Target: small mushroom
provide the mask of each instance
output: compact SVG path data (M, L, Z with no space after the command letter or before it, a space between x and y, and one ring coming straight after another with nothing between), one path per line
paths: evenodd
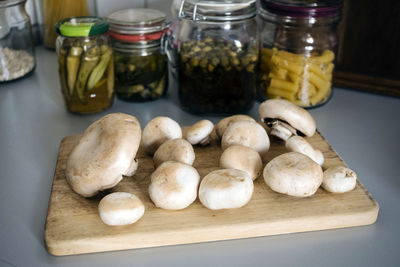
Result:
M313 195L317 190L321 184L323 179L323 172L321 167L307 156L297 152L289 152L274 158L265 166L263 173L265 183L275 192L297 197L307 197Z
M289 101L282 99L271 99L263 102L259 107L259 113L261 118L271 129L271 135L276 136L285 141L291 136L297 134L310 137L313 136L316 130L316 123L314 119L309 112L302 108L297 106Z
M244 171L248 173L250 177L254 180L261 174L262 170L262 161L260 155L255 150L248 147L243 146L239 145L232 145L225 150L222 154L220 158L220 167L224 169L236 169Z
M208 174L202 179L199 190L199 198L202 204L207 208L212 210L227 209L240 208L248 203L252 196L254 188L253 181L247 172L234 169L225 169L213 171Z
M105 116L91 124L85 131L79 142L74 148L68 158L66 168L66 180L75 192L85 197L90 197L95 195L100 191L113 187L121 181L124 175L132 176L139 165L135 158L140 144L141 134L141 128L137 119L133 116L121 113L113 113Z
M219 138L223 138L222 137L227 127L231 124L235 122L242 121L251 121L255 122L255 120L251 117L247 115L244 115L240 114L238 115L234 115L229 117L223 118L225 119L220 120L216 126L216 132Z
M322 184L322 187L326 190L333 193L344 193L350 191L354 189L356 185L357 176L355 172L347 167L341 166L333 166L324 171L324 176Z
M146 126L143 131L142 140L143 148L148 154L153 155L160 145L166 141L171 139L182 138L182 131L180 126L177 122L172 119L168 117L159 116L152 119Z
M170 210L179 210L187 207L197 198L197 190L200 179L199 174L196 169L189 165L178 162L168 161L161 164L151 175L151 182L149 186L149 194L151 199L157 207Z
M172 139L163 143L156 151L153 157L153 161L156 168L164 162L169 161L175 161L187 164L192 165L195 159L195 153L192 146L189 142L184 139Z
M186 134L186 139L193 145L199 144L204 145L205 145L209 144L210 140L210 136L214 128L214 124L211 121L207 120L201 120L196 123L189 128Z
M221 141L221 146L224 151L227 148L232 145L240 145L252 148L263 156L269 149L270 143L267 133L263 127L257 123L252 121L239 121L231 124L225 131Z
M134 223L140 219L143 215L145 211L145 208L142 202L138 197L133 194L124 192L116 192L108 195L101 199L98 208L99 214L102 221L106 224L112 226L117 226L126 225Z
M290 151L294 152L298 152L310 157L314 161L321 166L323 165L324 161L324 157L321 151L313 148L310 143L306 141L307 140L300 136L291 136L286 142L286 148Z

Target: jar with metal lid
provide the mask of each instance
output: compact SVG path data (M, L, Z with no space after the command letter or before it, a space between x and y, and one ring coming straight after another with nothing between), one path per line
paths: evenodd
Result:
M261 68L258 86L258 97L261 101L267 98L283 98L303 107L311 107L323 104L328 100L331 94L331 88L332 74L334 67L335 52L337 48L337 26L341 17L342 0L331 0L327 1L315 0L310 1L290 0L262 0L260 12L261 24Z
M192 113L218 115L224 114L243 113L249 110L253 105L256 88L256 80L258 65L259 39L255 17L256 13L256 0L228 0L222 1L200 0L186 0L181 3L179 14L180 22L178 36L178 61L177 65L179 69L178 86L178 94L181 106L185 110Z
M15 80L25 76L33 72L36 64L30 20L25 10L25 6L26 0L2 0L0 3L0 83Z
M101 18L87 16L89 17L74 17L63 19L56 24L56 30L59 35L56 41L56 47L59 65L59 76L63 95L66 103L67 109L71 112L84 114L95 113L107 109L112 105L114 98L114 69L112 48L108 38L107 33L109 26L108 22Z
M123 100L130 101L146 101L158 99L166 93L168 84L168 60L163 46L166 15L158 10L141 8L135 9L126 9L117 11L107 16L110 23L110 34L115 57L114 56L115 70L115 85L117 97Z

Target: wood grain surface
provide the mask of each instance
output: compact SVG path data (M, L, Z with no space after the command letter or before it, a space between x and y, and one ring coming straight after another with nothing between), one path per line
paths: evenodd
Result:
M212 211L202 206L198 199L186 209L179 211L170 211L156 208L150 199L148 193L149 177L154 169L152 159L140 149L138 154L139 166L137 173L132 177L125 177L116 187L93 198L86 199L73 192L67 183L65 177L66 162L69 154L81 136L79 135L65 137L61 143L54 178L45 227L45 241L48 252L54 255L66 255L138 248L243 238L328 229L374 224L378 214L378 205L359 181L353 191L343 194L331 194L320 188L314 196L305 198L296 198L273 192L264 182L262 176L255 180L255 187L253 197L247 205L239 209ZM97 207L100 200L106 194L119 191L134 193L143 201L146 209L144 216L134 225L114 227L105 225L98 215ZM208 147L195 147L196 158L194 165L202 177L213 170L218 169L219 158L222 152L216 140ZM318 132L308 141L322 151L326 160L324 168L335 165L346 165ZM264 160L264 164L276 156L286 152L284 145L281 141L271 138L271 149Z

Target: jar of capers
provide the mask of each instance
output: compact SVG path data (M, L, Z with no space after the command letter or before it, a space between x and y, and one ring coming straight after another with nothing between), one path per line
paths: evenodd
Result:
M117 11L107 16L110 23L110 34L115 55L114 59L115 67L115 84L117 97L123 100L130 101L146 101L158 99L166 93L168 84L168 59L162 48L162 44L164 33L166 27L164 22L166 18L165 14L157 10L140 8L136 9L126 9Z
M256 0L213 1L209 0L184 0L179 13L180 23L178 37L178 66L179 70L178 87L178 94L182 108L190 112L200 114L222 114L243 113L251 108L254 101L256 89L256 79L259 60L259 40L255 18L256 12Z
M84 114L95 113L107 109L112 105L114 98L114 85L113 54L107 33L109 26L108 22L100 18L94 17L73 17L64 19L57 23L56 30L59 35L57 39L56 44L59 66L59 74L62 91L67 108L70 112Z

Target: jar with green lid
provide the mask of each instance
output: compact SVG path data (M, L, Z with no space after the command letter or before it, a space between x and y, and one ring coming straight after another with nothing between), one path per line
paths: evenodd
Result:
M166 93L168 84L168 61L166 53L164 51L164 33L166 29L165 21L166 15L158 10L143 8L127 9L117 11L109 15L108 20L110 23L110 35L114 52L115 74L115 85L117 97L123 100L136 102L154 100L159 98Z
M108 22L100 18L94 17L74 17L61 20L56 25L56 30L59 35L56 41L56 47L59 65L59 74L62 92L64 97L67 108L70 112L84 114L95 113L107 109L112 105L114 98L114 73L113 54L107 33L109 26Z
M181 3L179 14L180 23L177 36L178 48L178 94L181 106L185 110L192 113L216 115L240 113L246 112L252 107L256 90L256 79L258 66L259 44L259 39L255 17L256 13L256 0L226 0L222 1L200 0L186 0Z
M334 68L334 61L338 43L337 34L337 27L341 17L342 0L330 0L326 1L316 0L309 1L291 0L262 0L260 12L261 26L261 69L258 84L258 98L262 101L268 98L283 98L303 107L314 107L327 102L331 94L332 73Z

